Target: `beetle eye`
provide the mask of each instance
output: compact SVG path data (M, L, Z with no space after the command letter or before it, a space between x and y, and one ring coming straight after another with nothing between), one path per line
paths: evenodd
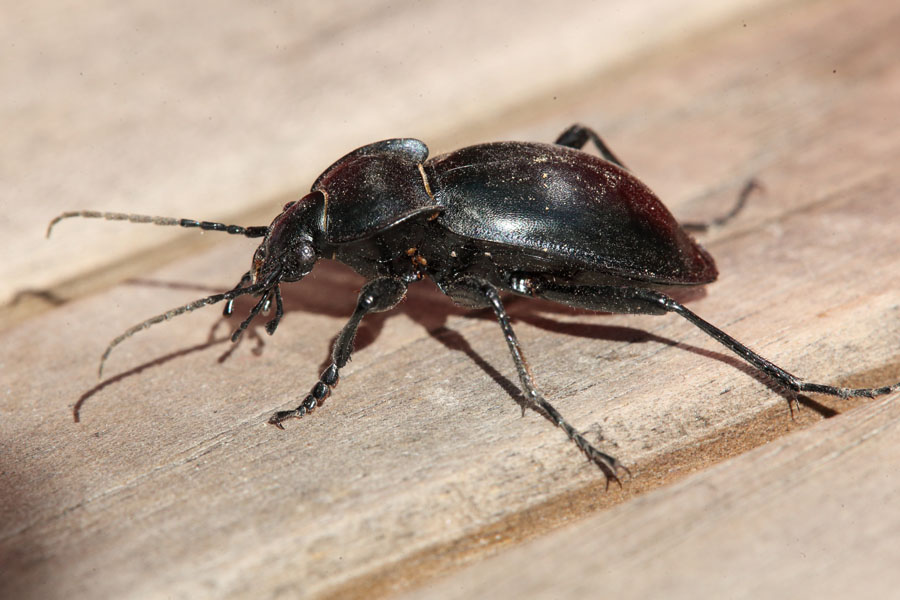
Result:
M289 282L299 280L311 271L317 259L317 254L312 244L307 240L299 237L281 257L282 281Z

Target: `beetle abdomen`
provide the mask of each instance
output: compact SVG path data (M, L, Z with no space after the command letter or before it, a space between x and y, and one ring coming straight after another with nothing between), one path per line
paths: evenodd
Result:
M653 192L627 171L602 159L571 148L548 144L500 142L468 147L427 161L435 197L444 210L437 221L452 232L476 240L509 245L545 255L548 259L564 261L574 267L603 272L649 283L690 285L708 283L716 278L717 272L711 256L685 232Z

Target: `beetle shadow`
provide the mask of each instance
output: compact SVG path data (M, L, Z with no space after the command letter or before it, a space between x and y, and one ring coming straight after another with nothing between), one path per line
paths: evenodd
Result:
M836 410L784 387L771 377L731 354L688 344L653 334L637 328L583 322L571 322L570 317L582 315L587 319L610 313L574 308L544 300L512 296L504 299L504 304L513 324L519 321L552 333L626 344L655 343L681 349L708 360L715 360L728 365L761 383L786 400L793 419L794 414L793 403L804 406L826 418L840 414ZM454 332L446 326L447 317L454 314L470 318L483 319L496 323L496 318L490 309L470 310L451 303L435 286L423 292L420 285L416 293L411 290L401 310L428 331L430 335L450 350L462 352L472 360L519 404L525 408L526 400L517 383L504 376L480 356L459 333ZM668 294L681 303L688 303L707 295L704 288L691 288ZM435 302L442 301L449 309L434 310ZM566 320L553 319L551 315L566 315ZM498 341L503 339L498 326Z
M108 378L104 379L83 393L75 403L72 410L74 422L78 423L81 419L81 411L85 403L95 395L104 389L151 368L157 367L176 359L193 353L202 351L212 346L224 343L230 340L227 336L217 338L211 338L204 342L187 348L183 348L155 358Z
M513 322L520 321L552 333L619 343L657 343L682 349L704 358L725 363L762 383L791 403L797 402L826 417L838 414L834 409L784 388L764 373L732 355L675 341L636 328L571 321L573 315L594 318L605 313L570 307L544 300L510 296L503 300ZM463 353L484 371L520 405L525 406L525 398L517 384L502 374L479 355L460 334L447 327L448 318L455 316L497 322L491 310L473 310L453 304L432 282L411 285L405 300L394 310L367 315L360 325L354 345L355 353L375 342L383 330L386 320L396 313L404 313L448 349ZM318 367L321 372L331 363L330 350L342 327L353 311L364 279L346 266L330 261L322 261L300 285L283 285L282 290L285 316L295 312L333 317L339 322L328 346L329 350ZM104 380L83 394L76 403L73 412L76 422L85 401L107 387L150 368L161 365L180 357L228 342L232 331L238 327L258 299L244 296L236 299L233 315L220 317L210 328L205 342L161 356ZM255 344L250 351L255 355L261 355L266 345L265 318L261 316L249 326L237 343L231 344L216 360L221 364L249 340ZM132 278L127 284L193 290L206 294L218 293L223 289L187 283ZM680 302L687 303L705 295L705 288L687 288L671 295ZM566 320L553 319L552 315L566 315ZM497 340L503 339L499 327ZM228 334L220 333L224 326Z
M56 292L50 289L27 288L17 291L10 300L8 304L11 308L31 301L35 301L52 306L59 306L66 303L67 299L61 296Z
M173 360L223 344L229 345L216 360L220 363L225 362L239 348L250 342L254 344L250 351L255 355L260 355L264 350L267 336L264 328L265 318L259 318L251 324L236 343L230 343L231 333L237 329L258 299L243 296L236 299L233 313L229 316L220 316L209 328L206 341L158 356L100 381L81 395L73 406L73 420L79 423L81 410L90 399L101 391L143 371L163 365ZM352 273L348 268L324 261L310 276L306 286L283 286L285 314L299 312L328 315L334 317L348 317L355 305L357 293L363 282L362 278ZM193 291L200 297L222 292L230 287L213 287L189 282L139 278L125 280L124 285ZM369 325L367 338L370 342L376 338L381 329L382 319L374 319ZM224 304L212 305L208 310L221 310Z

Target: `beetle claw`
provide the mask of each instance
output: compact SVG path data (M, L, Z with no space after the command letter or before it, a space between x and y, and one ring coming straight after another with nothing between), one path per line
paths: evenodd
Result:
M632 480L632 474L628 468L615 458L599 451L591 446L584 451L588 459L595 464L603 472L606 479L606 489L608 489L610 481L614 481L621 488L622 482L619 476L620 471L624 472Z
M297 410L291 410L289 411L279 411L273 414L268 420L268 424L273 425L282 430L285 429L282 423L283 421L293 417L299 418L302 415L297 415Z

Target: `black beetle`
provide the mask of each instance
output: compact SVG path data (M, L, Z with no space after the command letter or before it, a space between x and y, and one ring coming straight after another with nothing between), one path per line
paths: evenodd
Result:
M253 257L251 268L231 291L206 297L142 322L113 340L102 356L99 373L112 348L137 331L202 306L226 301L225 314L231 314L234 298L251 293L261 298L231 338L235 341L257 315L275 303L275 315L265 326L272 335L284 313L279 284L301 280L321 257L347 264L366 278L355 310L335 341L331 363L297 409L275 413L268 422L279 427L284 420L305 415L323 401L338 382L339 370L348 362L359 323L367 313L389 310L402 300L409 284L428 275L451 300L467 307L492 309L508 344L529 407L555 423L613 481L624 468L615 458L596 449L557 412L535 387L532 376L502 302L500 293L541 298L571 306L604 312L659 314L676 312L787 389L843 397L880 395L900 390L900 383L878 388L849 389L803 381L760 356L666 295L666 289L707 284L717 279L713 258L688 235L656 196L623 165L592 130L574 124L552 144L503 142L475 145L430 159L426 145L417 139L391 139L370 144L345 155L319 176L306 196L288 204L269 226L244 227L211 222L88 211L65 212L50 223L47 233L63 218L84 217L183 226L264 238ZM603 158L580 151L590 139Z

